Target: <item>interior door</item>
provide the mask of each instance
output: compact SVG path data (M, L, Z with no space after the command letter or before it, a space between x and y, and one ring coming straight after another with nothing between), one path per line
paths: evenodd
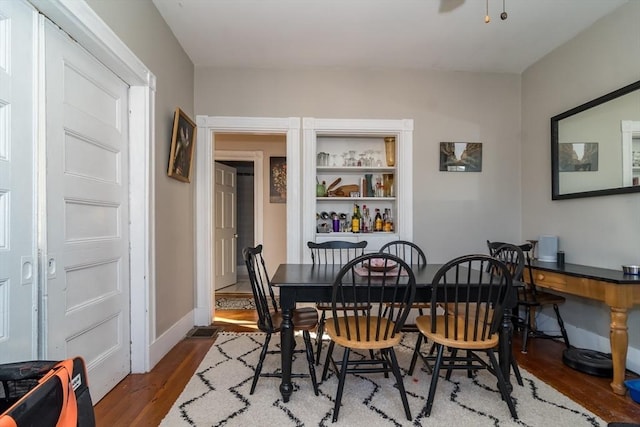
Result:
M52 23L43 18L45 39L46 151L46 269L44 326L46 331L45 354L49 360L81 355L87 363L93 399L97 401L130 372L129 255L128 151L128 86Z
M35 226L34 166L35 162L35 128L33 81L34 77L35 52L28 47L33 46L33 24L37 15L28 3L20 1L0 1L0 25L10 31L2 32L0 39L0 117L0 363L33 359L37 358L37 280Z
M236 255L237 235L237 182L236 169L215 161L214 182L215 218L215 249L214 253L215 279L215 290L237 283Z

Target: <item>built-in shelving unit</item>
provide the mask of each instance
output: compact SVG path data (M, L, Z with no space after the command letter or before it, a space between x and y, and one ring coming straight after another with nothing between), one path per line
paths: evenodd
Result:
M355 241L368 240L368 251L374 251L388 241L400 239L412 240L412 142L413 120L363 120L303 118L303 237L305 241L348 240ZM377 208L383 213L387 211L392 219L393 231L361 233L350 233L350 219L355 204L359 205L361 213L366 205L372 220ZM392 162L388 162L385 147L385 138L393 140ZM332 219L333 214L341 219L338 233L333 231ZM337 181L324 196L317 186L324 183L327 188Z

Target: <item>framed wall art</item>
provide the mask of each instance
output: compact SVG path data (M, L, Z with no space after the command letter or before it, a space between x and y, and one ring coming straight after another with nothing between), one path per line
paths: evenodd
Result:
M270 203L286 203L287 189L287 172L286 157L270 157Z
M466 142L440 142L440 171L459 172L482 172L482 143Z
M174 114L174 118L172 132L171 147L169 159L168 176L183 182L190 182L190 175L192 167L192 159L194 150L196 133L196 124L178 107Z
M598 143L591 142L589 143L559 143L558 162L559 172L595 171L598 171Z

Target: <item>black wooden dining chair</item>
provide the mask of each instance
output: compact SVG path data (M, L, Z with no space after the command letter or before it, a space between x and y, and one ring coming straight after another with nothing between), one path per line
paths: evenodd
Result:
M309 241L307 245L310 250L313 264L318 265L336 265L341 266L353 259L364 254L364 250L367 246L368 241L352 242L335 240L337 241L327 241L319 243ZM320 317L316 333L316 365L319 365L323 343L324 329L326 318L326 313L331 310L331 304L324 302L318 302L315 307L320 313ZM357 307L361 310L367 310L369 306Z
M401 240L396 240L385 244L380 248L379 252L384 253L389 253L399 257L405 261L410 265L415 266L422 267L426 266L427 262L426 254L418 245L412 242ZM431 368L427 359L420 351L423 341L423 335L419 334L415 345L413 354L408 372L409 376L413 374L418 357L421 357L428 371L431 372ZM431 303L425 302L414 302L411 307L412 310L416 310L418 315L425 315L424 311L429 309ZM402 331L409 332L417 332L418 330L415 323L405 323ZM390 307L390 303L386 303L385 310Z
M493 250L491 255L504 263L507 267L511 274L512 280L514 284L512 288L516 288L515 283L520 283L525 265L525 255L519 246L507 243L500 243L500 245L496 245ZM512 352L510 352L510 364L519 385L523 387L523 380L516 360ZM515 297L515 292L511 292L507 303L505 303L506 310L510 307L516 306ZM502 328L511 328L511 315L503 317ZM445 378L449 380L453 369L449 369ZM452 354L454 357L457 353L457 349L453 349ZM468 376L472 376L471 369ZM491 268L491 265L487 265L487 268ZM500 270L494 273L499 274ZM471 310L475 309L472 305Z
M401 373L394 349L401 342L403 334L401 330L408 315L415 296L415 277L410 265L398 257L387 253L371 253L354 259L342 267L333 284L331 309L333 318L327 320L325 328L331 340L328 348L321 381L326 381L330 363L339 378L332 421L337 421L347 374L355 374L384 373L386 378L391 371L399 391L407 419L411 421L411 415ZM336 344L344 348L342 359L337 363L333 358L333 352ZM372 306L370 310L361 311L345 309L354 305ZM376 358L367 358L356 352L363 351L375 352ZM393 303L385 313L385 302Z
M253 394L259 378L264 377L281 377L281 373L261 373L264 360L267 354L279 354L280 351L273 350L269 351L268 349L272 334L277 334L281 331L282 314L280 310L270 281L262 254L262 244L255 247L248 247L243 249L243 257L247 267L258 316L258 328L266 334L258 362L256 366L250 393ZM312 382L315 395L318 396L318 388L314 364L313 348L309 332L316 329L318 321L318 313L313 307L306 308L294 309L292 313L292 320L294 331L302 331L305 345L305 350L293 350L299 353L305 352L309 367L309 374L291 374L292 377L297 378L310 376Z
M478 369L486 369L496 376L501 397L507 404L513 418L517 420L517 413L504 376L496 358L494 350L498 345L499 336L498 332L502 321L505 301L512 291L512 274L504 263L491 255L476 254L463 256L452 260L442 266L435 275L432 282L431 314L416 318L416 323L421 333L436 344L437 352L427 402L423 411L426 416L430 415L433 406L440 370L460 369L473 372ZM458 350L466 350L466 356L459 356L457 351L446 357L444 353L445 347ZM488 361L478 356L480 352L486 353Z
M531 262L532 243L526 243L517 246L524 252L525 260L525 265L521 280L525 285L517 288L517 304L513 312L513 317L514 325L517 329L522 331L522 343L521 352L526 354L528 342L529 338L562 339L566 347L570 349L570 343L559 308L567 299L562 296L540 290L536 288ZM554 311L560 332L561 333L551 333L539 330L536 323L536 313L546 307L552 307ZM496 252L494 251L504 243L487 241L490 254ZM523 313L522 317L520 314L521 310Z

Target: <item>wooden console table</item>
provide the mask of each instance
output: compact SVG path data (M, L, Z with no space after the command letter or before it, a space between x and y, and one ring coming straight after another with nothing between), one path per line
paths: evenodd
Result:
M626 275L621 271L571 264L565 264L561 267L554 262L547 262L533 261L532 266L536 286L603 302L610 307L610 340L613 369L613 378L611 385L614 393L621 395L626 394L626 388L624 384L628 343L627 311L635 305L640 305L640 276Z

